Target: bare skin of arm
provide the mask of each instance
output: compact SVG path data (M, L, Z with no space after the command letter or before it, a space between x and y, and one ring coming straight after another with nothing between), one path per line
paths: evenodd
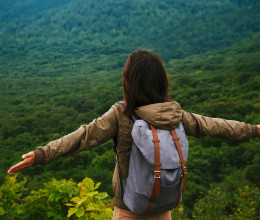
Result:
M22 156L23 161L20 162L13 166L8 170L8 174L13 174L24 170L30 167L34 164L35 160L35 154L34 152L30 152Z

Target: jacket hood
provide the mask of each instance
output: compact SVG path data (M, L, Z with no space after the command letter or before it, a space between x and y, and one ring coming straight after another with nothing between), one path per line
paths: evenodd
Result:
M138 107L135 111L136 115L155 127L161 129L170 130L175 128L178 126L182 119L182 114L183 112L179 103L175 102L176 101L173 101L169 102L159 103Z

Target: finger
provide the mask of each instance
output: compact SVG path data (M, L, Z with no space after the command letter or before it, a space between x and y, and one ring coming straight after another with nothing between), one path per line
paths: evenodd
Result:
M26 159L13 166L10 168L15 168L21 166L25 164L29 164L30 162L30 160Z
M29 152L29 153L22 155L22 159L26 159L34 156L34 152Z
M12 169L11 171L11 168L8 172L9 174L13 174L21 171L26 169L27 168L31 166L27 164L26 165L20 166Z
M17 172L24 169L29 167L33 165L33 164L34 163L30 162L23 161L18 164L12 167L8 170L8 174L9 172L10 174L16 172Z
M32 165L32 161L31 161L28 159L25 160L11 167L8 171L9 174L9 170L11 173L14 169L15 170L20 167L27 166L25 165L31 166Z
M35 153L32 151L28 153L23 155L22 157L24 160L19 163L18 163L10 168L7 172L10 174L17 172L18 172L33 165L35 161Z

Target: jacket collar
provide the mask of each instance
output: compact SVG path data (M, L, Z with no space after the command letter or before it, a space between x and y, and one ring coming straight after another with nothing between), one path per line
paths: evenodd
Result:
M151 124L157 128L162 129L168 130L176 128L178 126L182 119L182 111L180 104L174 101L170 101L172 102L157 103L143 106L139 107L135 110L136 115L144 120L150 124Z

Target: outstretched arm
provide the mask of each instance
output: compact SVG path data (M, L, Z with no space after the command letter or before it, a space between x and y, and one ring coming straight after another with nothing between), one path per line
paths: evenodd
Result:
M74 155L82 151L89 150L93 147L104 143L111 139L116 135L118 126L115 112L117 108L115 105L110 108L111 109L99 118L94 120L94 121L87 125L83 125L77 130L71 133L49 143L45 146L39 147L34 151L36 156L35 160L35 164L46 164L59 157L66 156Z
M203 136L210 136L218 138L225 139L233 141L246 141L253 137L259 137L259 129L260 125L252 125L237 121L231 120L227 120L219 118L213 118L200 115L186 112L184 110L182 121L187 135L198 137Z
M83 125L77 130L71 133L49 143L45 146L39 147L34 151L29 153L22 156L23 161L15 165L8 170L8 173L11 174L21 171L35 164L46 164L50 162L57 157L73 155L80 152L84 150L88 150L93 147L104 143L115 136L118 130L118 126L115 112L117 108L115 105L110 108L111 109L99 118L94 120L93 122L87 125Z
M9 174L13 174L21 171L24 170L29 167L33 165L35 161L35 154L34 152L30 152L22 156L23 161L22 161L11 167L8 171Z

